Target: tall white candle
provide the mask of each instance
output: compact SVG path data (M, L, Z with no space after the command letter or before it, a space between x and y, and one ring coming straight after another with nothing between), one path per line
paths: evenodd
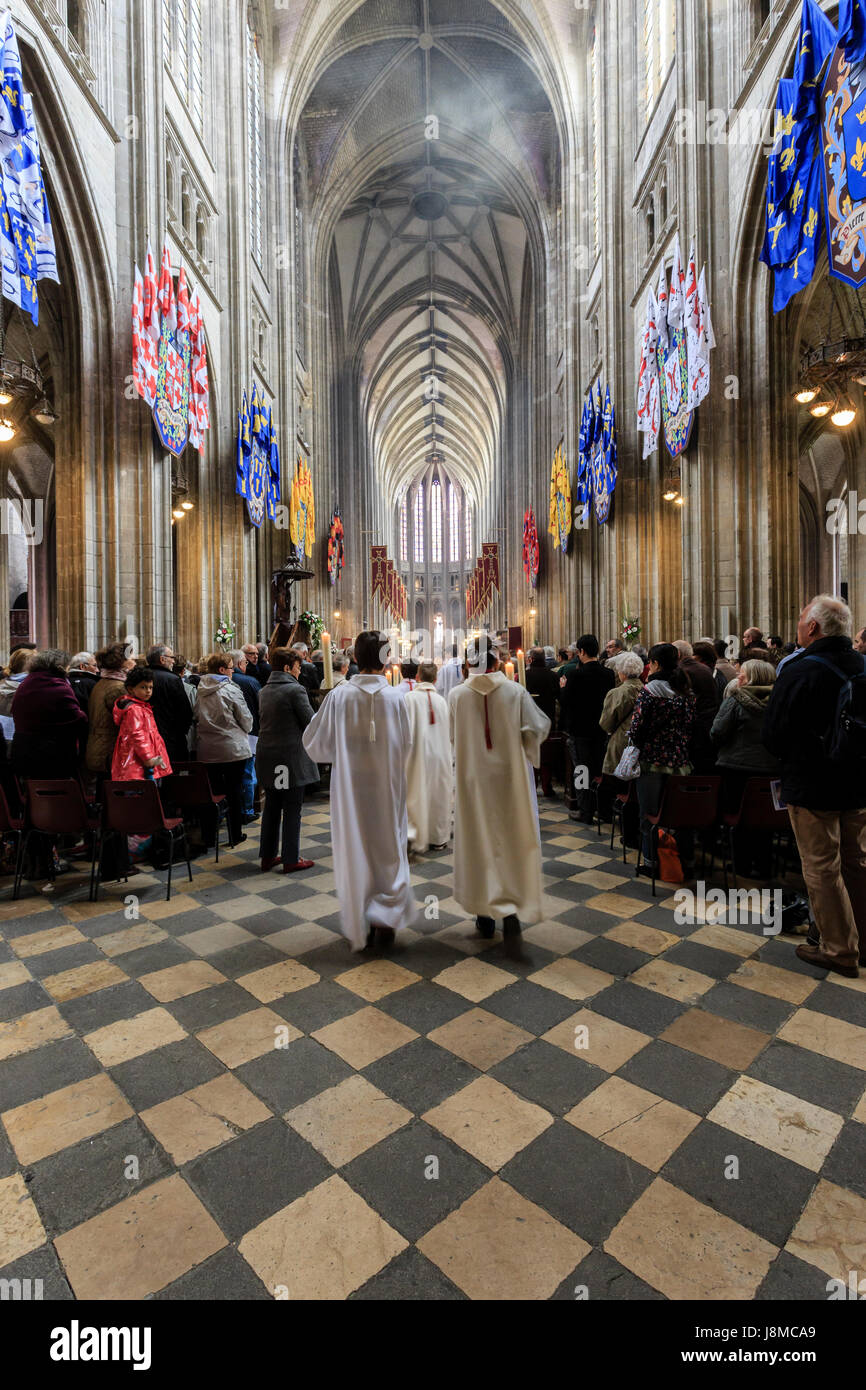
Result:
M509 660L505 664L505 673L508 680L513 682L515 677L515 670L514 663Z
M326 632L322 636L322 643L324 673L323 688L330 691L333 687L332 641L330 634Z
M526 689L526 675L525 656L523 650L518 650L517 654L518 664L518 676L520 684Z

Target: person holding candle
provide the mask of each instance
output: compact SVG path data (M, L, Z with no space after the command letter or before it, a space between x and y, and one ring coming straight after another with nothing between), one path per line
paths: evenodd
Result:
M468 644L467 655L469 679L453 691L449 699L450 728L456 767L456 790L454 898L476 918L477 929L483 937L493 937L496 919L502 919L504 936L519 936L522 922L535 923L543 917L542 856L533 769L540 766L540 749L552 725L520 683L508 681L501 669L498 654L489 637L483 635Z
M424 853L429 847L436 851L445 849L450 839L453 795L453 775L448 706L445 700L435 691L436 669L434 662L425 662L418 669L418 679L405 697L412 735L412 746L407 769L407 798L409 846L415 853Z
M323 644L322 648L323 658L323 687L326 691L332 689L334 681L333 676L332 643L331 635L325 631L322 640Z

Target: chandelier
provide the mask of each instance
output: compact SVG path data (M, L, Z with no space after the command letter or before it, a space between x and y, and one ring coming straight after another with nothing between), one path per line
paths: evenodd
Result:
M859 393L852 394L852 385L866 387L866 337L846 337L832 343L824 343L804 353L800 359L799 382L793 394L796 401L807 408L814 418L821 419L829 415L832 423L841 428L848 428L856 416Z
M31 353L31 363L6 354L7 319L5 302L0 299L0 442L10 442L17 434L20 428L17 418L21 413L21 407L41 426L52 427L59 417L47 396L43 377L38 365L26 323L22 315L21 320Z

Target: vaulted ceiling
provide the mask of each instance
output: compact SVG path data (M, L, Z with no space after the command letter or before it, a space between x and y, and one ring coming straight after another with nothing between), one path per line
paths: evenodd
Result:
M301 118L299 132L313 219L321 224L330 208L329 261L332 329L354 371L374 469L385 496L394 500L436 451L476 503L483 501L494 483L514 365L524 344L538 286L537 266L546 220L557 196L558 148L553 112L523 44L500 10L486 0L366 0L340 28L329 48Z

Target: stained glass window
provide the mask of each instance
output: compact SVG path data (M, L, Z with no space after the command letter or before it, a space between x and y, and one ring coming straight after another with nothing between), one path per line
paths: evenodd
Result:
M425 560L425 491L424 484L420 483L416 490L414 502L413 524L414 534L414 563L423 564Z

